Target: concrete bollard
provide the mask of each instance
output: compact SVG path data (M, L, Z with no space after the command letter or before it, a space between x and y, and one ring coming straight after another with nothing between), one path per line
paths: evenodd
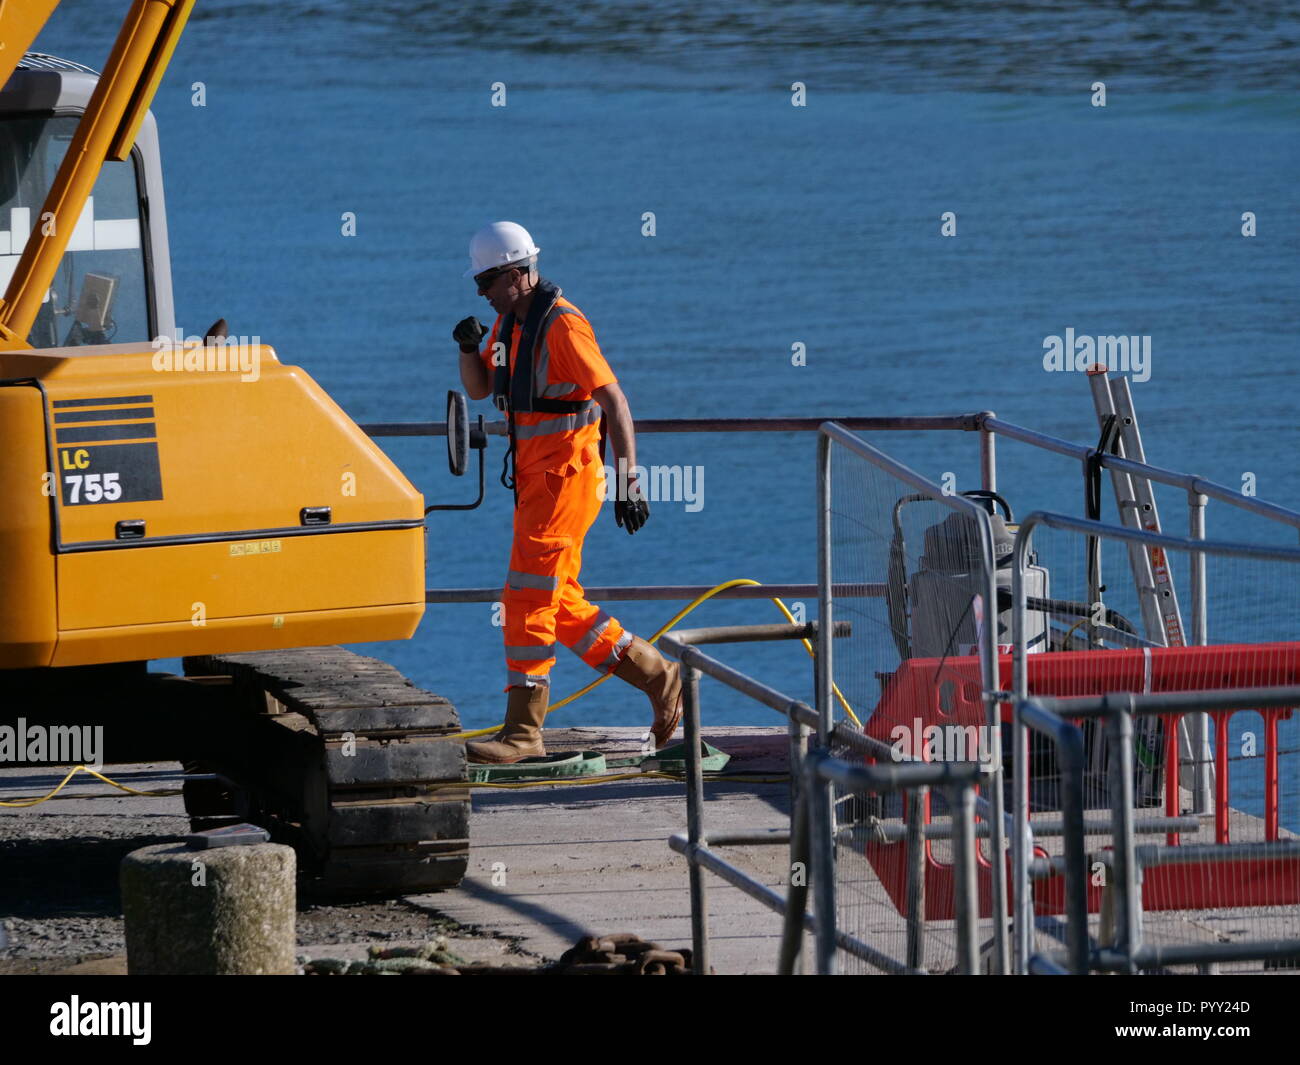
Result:
M269 843L201 849L174 842L142 848L126 855L120 868L120 881L130 974L292 974L295 970L296 927L295 854L290 847Z

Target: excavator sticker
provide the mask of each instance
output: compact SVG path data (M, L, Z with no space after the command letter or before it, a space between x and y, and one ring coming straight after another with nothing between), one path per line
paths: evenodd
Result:
M154 410L151 395L53 400L56 456L65 506L74 506L163 499Z

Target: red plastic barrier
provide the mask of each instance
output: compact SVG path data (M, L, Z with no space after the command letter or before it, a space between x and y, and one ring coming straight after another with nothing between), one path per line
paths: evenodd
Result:
M1300 642L1045 653L1028 656L1030 694L1069 697L1123 692L1144 693L1300 685ZM924 760L964 760L977 757L970 745L986 722L977 657L906 660L888 683L882 701L864 726L867 735ZM1186 909L1300 904L1300 859L1221 861L1157 866L1144 871L1143 904L1146 910ZM1278 720L1290 717L1290 708L1262 708L1256 711L1211 712L1215 728L1215 842L1229 843L1229 771L1227 722L1232 713L1257 712L1264 717L1265 840L1279 839L1279 773ZM906 907L906 841L891 844L867 843L865 853L900 914ZM935 860L932 841L925 842L926 919L943 920L954 918L952 865ZM1178 723L1183 712L1165 714L1165 813L1179 815ZM1035 911L1041 915L1064 912L1064 878L1057 876L1035 882ZM991 914L991 875L987 859L977 855L980 916ZM999 655L1000 687L1011 690L1011 655ZM1100 908L1101 887L1089 884L1089 912ZM1011 721L1011 705L1002 703L1001 720ZM1170 832L1167 842L1178 844L1178 835Z

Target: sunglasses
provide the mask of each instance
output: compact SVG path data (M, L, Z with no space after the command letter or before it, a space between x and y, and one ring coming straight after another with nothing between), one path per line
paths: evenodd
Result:
M478 292L482 293L489 289L500 277L517 267L503 267L488 271L474 277Z

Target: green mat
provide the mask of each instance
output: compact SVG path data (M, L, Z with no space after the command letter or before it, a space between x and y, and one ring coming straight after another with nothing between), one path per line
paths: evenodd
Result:
M682 773L686 771L685 756L686 744L682 742L661 749L654 753L635 756L630 758L612 759L608 761L609 768L636 767L649 770L656 769L668 772ZM730 762L730 755L702 741L703 754L702 759L702 769L706 772L719 772Z
M506 765L468 763L469 782L473 783L490 782L496 783L526 780L539 780L595 776L622 770L658 770L675 773L686 773L684 741L651 753L619 758L609 758L598 752L561 752ZM702 743L702 769L706 772L718 772L725 768L731 756L707 743Z
M511 764L499 765L468 763L469 781L473 783L486 782L507 782L517 780L566 778L601 775L607 771L607 763L604 755L599 752L560 752Z

